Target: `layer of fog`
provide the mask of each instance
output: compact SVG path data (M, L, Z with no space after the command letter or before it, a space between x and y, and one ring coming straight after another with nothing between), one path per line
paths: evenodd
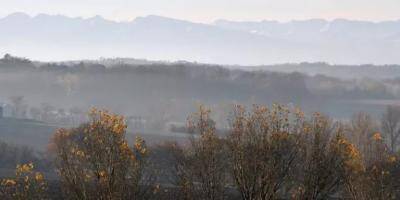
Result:
M376 23L360 21L340 20L329 21L317 20L294 21L282 23L272 21L250 22L234 22L221 20L211 24L202 24L156 16L140 17L130 22L117 23L98 17L86 19L60 16L40 15L33 17L19 13L0 19L0 53L8 53L40 60L63 60L96 59L100 57L131 57L173 61L180 60L195 61L205 63L252 65L283 63L291 62L296 63L305 61L310 62L317 62L321 61L337 64L399 64L400 60L396 53L400 51L400 21L391 21Z

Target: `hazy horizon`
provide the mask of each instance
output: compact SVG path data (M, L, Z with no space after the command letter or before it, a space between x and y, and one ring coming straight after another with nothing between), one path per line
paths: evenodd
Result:
M400 59L396 54L400 49L400 21L388 21L377 23L338 19L333 21L317 20L292 21L285 23L273 21L232 21L226 19L215 21L211 24L197 23L187 20L151 15L136 18L130 22L119 23L108 21L101 17L89 18L72 18L61 15L53 15L43 14L32 17L23 13L15 13L0 19L0 54L10 53L12 55L26 57L34 60L51 61L57 61L108 58L135 58L152 60L175 61L183 60L193 62L232 65L264 65L281 63L324 62L332 64L400 64Z
M73 16L65 14L57 13L49 13L41 12L33 14L21 11L17 11L15 12L11 12L7 14L0 15L0 20L14 15L26 15L31 18L35 18L44 15L56 17L57 16L65 17L73 19L79 19L86 20L96 18L101 18L107 21L118 23L128 23L136 20L137 19L155 16L156 17L160 17L172 19L177 20L185 21L202 24L211 25L215 24L215 22L222 20L230 21L235 22L274 22L282 24L293 22L299 22L316 20L320 20L328 22L333 22L339 20L344 20L358 22L380 23L389 22L395 22L400 21L400 16L397 18L376 20L366 19L360 19L340 17L327 18L321 17L298 18L284 19L269 18L249 19L245 19L223 18L224 17L214 19L209 21L199 21L188 19L171 16L154 14L148 13L150 14L139 15L132 18L120 19L109 18L106 16L99 14L90 15L86 16L80 15Z
M43 0L30 1L22 0L4 0L0 9L0 18L15 12L23 12L33 16L42 13L53 14L58 14L73 17L82 17L86 18L98 15L100 15L107 19L119 21L129 21L139 16L156 15L187 20L196 22L209 23L218 19L225 19L237 21L258 21L268 19L282 21L311 19L318 18L329 20L340 18L355 20L377 21L396 20L400 18L397 7L400 8L400 1L394 0L387 0L383 1L375 0L366 1L360 0L326 0L322 1L310 0L300 0L296 1L284 0L237 0L233 2L226 0L213 1L209 0L199 1L185 1L181 0L165 1L160 0L142 1L133 0L129 1L125 0L99 0L95 1L91 0L59 0L55 1ZM25 5L22 9L20 5Z

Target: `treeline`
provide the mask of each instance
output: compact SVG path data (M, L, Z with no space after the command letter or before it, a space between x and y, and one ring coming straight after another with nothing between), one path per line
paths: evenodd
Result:
M226 109L226 105L236 103L244 105L280 103L299 105L307 112L318 111L328 113L335 118L347 118L353 113L362 110L374 114L381 112L388 100L394 101L400 97L400 81L396 79L344 79L331 77L323 75L308 75L296 72L275 72L262 70L249 70L229 68L222 66L183 62L166 63L160 62L137 62L123 59L50 63L32 61L7 55L0 62L0 78L0 97L1 101L16 97L24 97L25 116L42 121L76 125L79 120L84 118L79 110L84 111L92 106L105 107L128 117L141 118L146 122L146 131L158 131L168 129L168 124L185 121L187 113L193 112L194 102L203 102L212 107L214 113L222 116ZM337 66L326 66L321 63L321 68L330 71L335 71ZM216 118L218 125L225 126L225 119ZM318 64L310 64L309 68L316 69ZM277 65L275 71L279 68L285 68L285 65ZM305 69L308 64L301 64ZM396 74L395 70L390 74Z
M124 117L106 111L93 109L89 115L90 120L78 127L69 129L61 129L56 132L49 147L63 192L54 198L77 199L241 199L252 200L275 199L398 199L400 195L400 162L399 158L400 110L395 107L389 107L379 123L367 114L359 113L349 122L336 122L319 113L308 116L299 109L275 104L270 107L259 105L248 108L238 105L233 107L228 118L230 128L222 133L216 128L216 123L211 117L211 111L203 106L195 113L189 117L187 128L192 135L186 142L165 142L150 148L140 136L130 145L126 137L127 126ZM17 165L15 178L3 180L0 194L3 198L24 197L32 199L43 199L50 198L42 174L33 172L33 164Z
M97 61L77 61L53 63L33 62L25 58L19 58L6 54L3 59L0 59L0 70L25 70L39 72L52 72L56 75L65 74L122 74L133 74L156 78L161 75L164 78L169 77L194 83L202 83L200 89L209 86L209 88L221 88L221 86L227 87L228 91L234 90L228 86L235 87L246 94L260 92L270 94L263 98L275 97L274 101L282 101L288 99L300 104L299 99L312 98L312 96L324 98L349 99L357 99L370 98L377 99L394 98L399 97L400 91L396 88L400 84L399 80L390 76L384 76L375 79L369 78L368 73L376 73L385 69L389 75L396 73L398 65L382 66L377 66L367 65L355 66L329 65L325 63L311 63L287 64L259 67L248 67L255 70L228 69L229 67L218 65L184 62L154 62L148 61L134 62L127 59L105 59ZM356 69L363 69L362 71L356 70L358 74L364 74L353 78L346 77ZM329 76L329 74L336 74L336 71L343 74L344 79L340 78L342 75ZM305 74L316 74L316 76L310 76ZM292 68L299 68L298 72ZM209 81L209 85L203 83ZM252 92L245 92L250 89Z

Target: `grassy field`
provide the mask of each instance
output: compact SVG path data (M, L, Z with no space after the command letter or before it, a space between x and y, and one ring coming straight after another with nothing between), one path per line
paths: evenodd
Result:
M41 122L33 120L26 119L4 118L0 118L0 140L11 144L22 145L28 146L38 150L42 151L46 149L50 138L53 133L56 130L57 126L48 124Z

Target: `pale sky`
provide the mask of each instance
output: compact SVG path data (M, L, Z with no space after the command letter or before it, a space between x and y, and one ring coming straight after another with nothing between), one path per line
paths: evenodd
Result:
M207 23L211 22L217 19L242 20L277 20L281 21L296 20L315 18L322 18L330 20L336 18L344 18L358 20L383 21L384 20L396 20L400 19L400 0L196 0L116 0L0 0L0 18L15 12L24 12L33 16L40 13L53 14L60 14L75 17L91 17L96 15L100 15L108 19L123 21L131 20L138 16L157 15Z

